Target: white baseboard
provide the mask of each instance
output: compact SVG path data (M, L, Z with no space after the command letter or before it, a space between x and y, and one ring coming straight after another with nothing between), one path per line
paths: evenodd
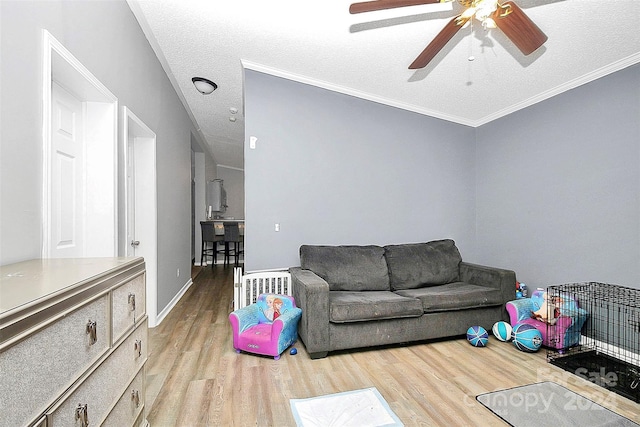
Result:
M155 320L155 323L153 327L158 326L175 306L181 298L187 291L193 283L192 279L190 277L188 281L181 289L157 316Z

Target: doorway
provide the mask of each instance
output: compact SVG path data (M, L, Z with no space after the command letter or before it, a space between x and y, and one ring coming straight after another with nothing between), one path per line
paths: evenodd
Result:
M47 31L43 30L43 181L42 258L93 257L112 257L117 255L117 98L87 69Z
M124 145L123 150L125 161L125 229L124 254L129 257L139 256L144 257L146 266L146 306L149 319L149 327L155 327L157 323L157 195L156 172L156 134L148 127L127 107L123 107L123 137Z

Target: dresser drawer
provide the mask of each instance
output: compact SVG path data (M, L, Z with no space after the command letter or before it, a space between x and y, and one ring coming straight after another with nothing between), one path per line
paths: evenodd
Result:
M135 330L92 372L80 384L61 399L48 413L48 427L82 426L82 419L86 417L91 426L100 425L123 394L123 384L129 384L134 377L143 367L147 357L147 321L146 316Z
M115 343L127 332L134 327L135 323L146 314L146 295L145 274L143 273L135 277L114 289L112 293L112 310L113 342Z
M133 426L136 424L136 420L141 419L139 416L144 411L145 403L144 389L145 371L144 366L138 373L132 382L128 386L116 405L102 425L102 427L114 427Z
M79 376L108 351L110 345L109 308L109 294L104 294L69 312L64 313L26 338L9 347L0 353L0 391L5 391L2 396L2 413L0 420L0 427L13 427L29 424L45 410L57 397L71 386L75 380ZM89 326L89 322L95 325L95 336Z

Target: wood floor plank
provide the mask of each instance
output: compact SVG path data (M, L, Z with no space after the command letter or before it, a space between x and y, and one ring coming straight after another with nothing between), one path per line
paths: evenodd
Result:
M233 268L219 265L201 269L191 287L159 326L150 330L146 401L147 417L152 427L249 426L296 426L288 402L294 398L305 398L375 386L406 426L507 426L504 422L475 400L478 394L544 381L554 381L640 424L640 405L547 363L544 351L529 353L518 351L512 344L499 342L491 337L487 348L474 348L463 338L367 349L335 352L323 359L311 360L301 341L294 344L299 353L294 356L286 351L278 361L268 357L236 353L232 347L231 328L227 317L232 310L233 288Z
M215 425L208 417L209 409L211 402L210 394L214 386L214 379L208 380L198 380L190 381L185 394L185 398L178 411L178 415L176 421L176 426L206 426Z
M177 358L163 384L161 391L156 398L147 416L150 424L154 426L159 425L177 425L176 421L186 398L189 384L189 378L193 376L198 355L198 352L183 352ZM171 390L171 393L167 393L166 390ZM193 396L188 397L193 399Z

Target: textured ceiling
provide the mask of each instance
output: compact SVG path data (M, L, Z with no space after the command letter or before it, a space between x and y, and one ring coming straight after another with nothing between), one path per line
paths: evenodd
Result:
M227 1L195 0L127 0L130 6L216 161L220 165L242 169L244 133L243 98L243 67L261 71L470 126L478 126L522 108L640 61L640 0L514 0L550 39L531 56L523 56L499 30L484 31L479 23L460 31L425 69L409 70L408 66L449 20L463 9L457 2L447 5L448 11L440 5L426 5L352 15L348 11L351 0L302 1L298 0L241 0ZM190 80L195 76L207 77L220 86L213 94L205 96L196 91ZM237 114L230 113L230 108L238 108Z

